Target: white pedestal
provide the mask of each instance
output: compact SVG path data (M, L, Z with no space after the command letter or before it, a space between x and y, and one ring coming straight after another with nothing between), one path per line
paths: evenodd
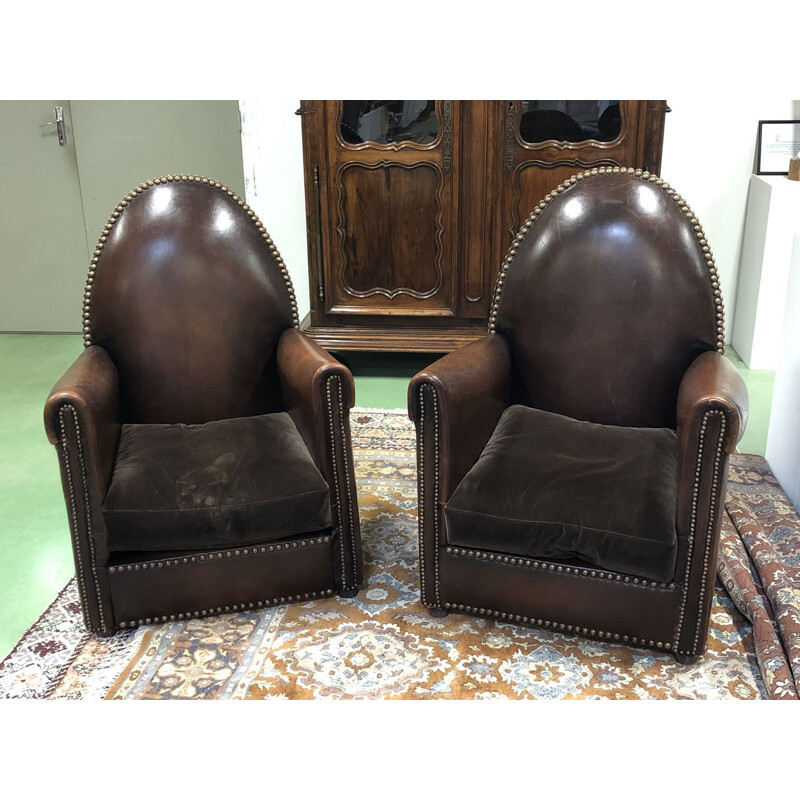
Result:
M750 181L737 289L732 344L737 353L750 369L773 369L777 367L783 324L783 312L792 248L792 239L800 214L800 181L790 181L784 176L753 176Z
M791 256L781 344L776 372L765 456L772 470L795 507L800 511L800 215L795 222L796 233L792 238L793 246Z

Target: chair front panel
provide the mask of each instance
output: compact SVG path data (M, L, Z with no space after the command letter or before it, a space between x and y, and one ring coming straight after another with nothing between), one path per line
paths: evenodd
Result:
M511 260L499 276L496 314L489 327L508 338L512 353L514 402L597 423L644 427L674 427L679 383L690 363L703 352L722 348L722 310L716 273L702 230L685 203L661 180L610 168L563 184L532 216L511 251Z
M139 187L123 200L105 230L90 271L84 317L86 342L102 346L109 352L119 374L123 421L137 423L196 423L281 410L280 390L275 375L275 351L280 333L295 322L291 284L284 266L262 226L239 198L210 180L177 178Z

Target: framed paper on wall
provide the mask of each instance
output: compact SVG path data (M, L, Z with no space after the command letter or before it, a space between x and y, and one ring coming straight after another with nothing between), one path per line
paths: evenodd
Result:
M759 122L757 148L757 166L756 171L758 175L788 175L790 158L797 156L800 149L800 120L780 121L769 120Z

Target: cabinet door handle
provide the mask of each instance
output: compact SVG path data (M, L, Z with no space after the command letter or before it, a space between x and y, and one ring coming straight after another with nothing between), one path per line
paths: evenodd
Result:
M321 213L321 204L319 174L319 168L316 164L313 171L314 187L314 195L316 211L316 255L319 301L324 301L323 265L322 246L322 239L321 228L322 224Z

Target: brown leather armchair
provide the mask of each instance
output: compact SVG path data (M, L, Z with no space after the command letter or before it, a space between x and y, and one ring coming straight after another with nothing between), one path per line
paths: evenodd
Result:
M299 332L295 298L288 272L267 231L252 210L227 187L206 178L182 175L147 181L128 194L115 209L100 238L89 269L83 308L85 350L52 390L45 407L45 428L58 453L73 545L77 580L87 629L102 636L139 625L198 617L332 595L354 596L362 580L361 547L349 424L355 389L350 371Z
M705 651L729 458L745 428L748 396L738 372L723 355L723 309L716 266L701 226L683 199L660 178L640 170L607 167L581 173L564 182L535 208L512 244L499 275L486 338L447 355L414 377L409 388L409 414L417 425L421 598L434 617L460 612L672 652L680 663L692 662Z

